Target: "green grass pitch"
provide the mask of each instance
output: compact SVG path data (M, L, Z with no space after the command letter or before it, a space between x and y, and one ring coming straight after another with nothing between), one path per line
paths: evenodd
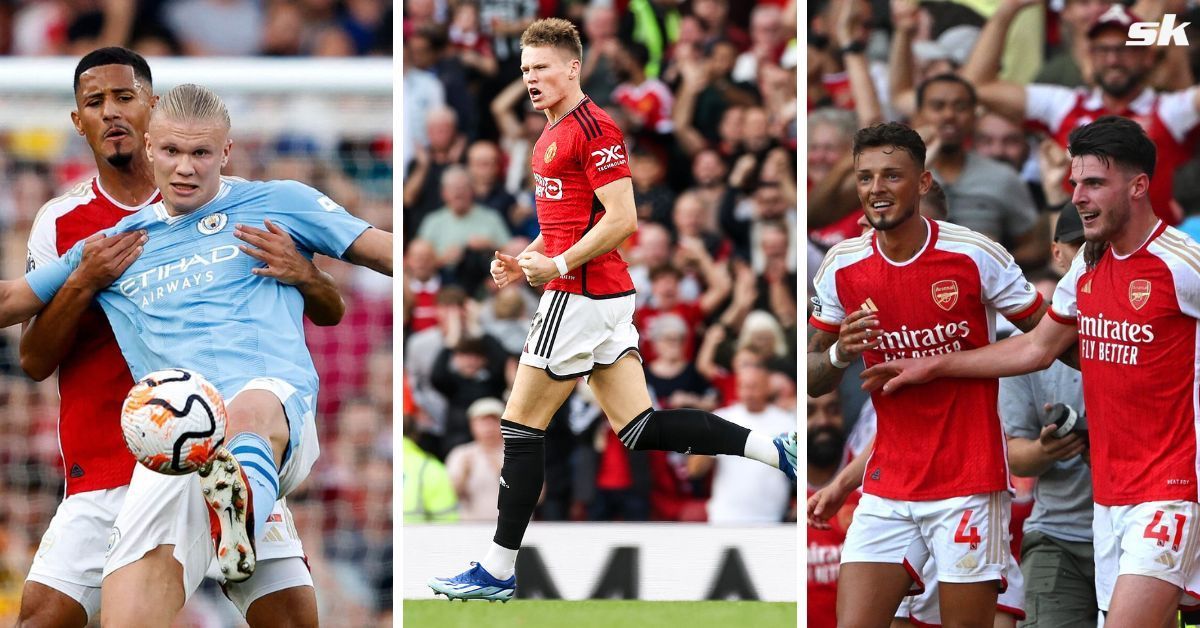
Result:
M795 628L797 624L797 603L729 601L689 601L683 602L620 600L565 601L561 600L516 600L506 603L493 603L482 601L448 602L441 596L436 600L417 600L407 599L403 601L403 618L405 627L468 628L612 628L616 626L656 626L682 628L749 626L756 628Z

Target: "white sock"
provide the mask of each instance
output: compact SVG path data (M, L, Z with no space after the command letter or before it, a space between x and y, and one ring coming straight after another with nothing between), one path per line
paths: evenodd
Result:
M487 554L480 563L486 571L494 577L500 580L506 580L512 576L515 571L515 563L518 551L509 549L501 546L493 542Z
M775 468L779 468L779 453L773 442L774 436L757 430L751 430L746 441L744 453L744 457L759 461Z

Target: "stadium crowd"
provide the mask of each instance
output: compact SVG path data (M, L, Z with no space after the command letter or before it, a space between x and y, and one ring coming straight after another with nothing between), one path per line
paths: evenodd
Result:
M1158 149L1158 162L1149 193L1158 217L1195 237L1200 236L1200 193L1196 147L1200 109L1195 77L1200 76L1200 48L1184 46L1125 47L1124 43L1133 21L1159 21L1168 13L1193 24L1183 31L1192 42L1200 35L1195 4L1172 0L1144 0L1128 5L1102 0L1002 0L998 1L826 0L808 4L807 149L809 297L813 297L813 278L830 246L862 233L866 224L856 188L851 143L855 130L881 122L901 121L919 132L927 147L926 168L933 173L940 195L946 220L980 232L1004 246L1047 300L1083 239L1078 214L1071 203L1066 142L1069 131L1109 113L1132 118L1143 126ZM1013 553L1044 561L1047 547L1055 545L1057 572L1045 562L1025 566L1027 592L1023 611L1031 625L1089 625L1095 625L1096 599L1091 563L1090 519L1091 482L1079 450L1055 450L1059 458L1032 463L1015 453L1026 443L1036 444L1045 420L1041 403L1067 402L1083 412L1078 372L1057 365L1049 371L1001 381L1000 412L1009 444L1010 465L1018 488L1011 525ZM869 397L860 389L862 360L855 360L837 391L808 402L810 496L874 438L874 413ZM832 520L832 530L809 528L809 626L834 626L837 566L854 499ZM1000 337L1014 330L998 317ZM1030 581L1030 572L1059 575Z
M580 27L584 53L581 77L584 92L617 122L626 139L640 228L621 248L638 292L635 320L648 383L657 408L699 407L759 429L784 431L795 422L797 349L796 74L795 3L633 0L562 2L515 1L406 3L404 27L404 372L405 522L494 521L502 455L499 420L539 295L526 284L496 289L487 272L495 251L516 255L538 234L530 151L546 123L545 114L533 110L519 70L519 35L538 17L564 16ZM542 520L772 522L796 519L787 478L761 465L672 453L628 451L613 433L582 379L547 430L545 491L535 517ZM780 484L773 498L744 503L745 487Z
M125 45L145 56L289 56L344 57L392 54L392 3L381 0L350 0L346 2L323 0L118 0L99 2L68 2L60 0L33 0L0 5L0 55L37 56L79 56L104 45Z

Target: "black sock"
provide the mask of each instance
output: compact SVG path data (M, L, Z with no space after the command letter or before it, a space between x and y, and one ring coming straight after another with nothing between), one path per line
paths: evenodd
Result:
M750 430L707 412L695 409L654 410L650 408L640 414L617 434L628 449L635 450L666 450L692 454L709 455L725 454L743 456Z
M526 529L532 516L542 489L545 471L544 431L506 420L500 420L504 446L504 453L498 501L499 513L494 541L498 545L513 550L519 550Z

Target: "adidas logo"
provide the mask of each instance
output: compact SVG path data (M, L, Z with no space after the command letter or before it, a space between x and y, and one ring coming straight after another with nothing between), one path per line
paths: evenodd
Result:
M1175 566L1175 558L1169 553L1165 552L1157 558L1155 562L1159 563L1165 566L1170 569L1173 569Z
M500 476L499 482L502 487L508 489L506 488L510 488L509 486L504 479L503 476Z
M960 569L967 570L975 569L979 564L978 558L973 554L968 554L958 561L955 566Z
M80 465L77 463L72 466L69 474L71 478L79 478L84 475L84 471Z

